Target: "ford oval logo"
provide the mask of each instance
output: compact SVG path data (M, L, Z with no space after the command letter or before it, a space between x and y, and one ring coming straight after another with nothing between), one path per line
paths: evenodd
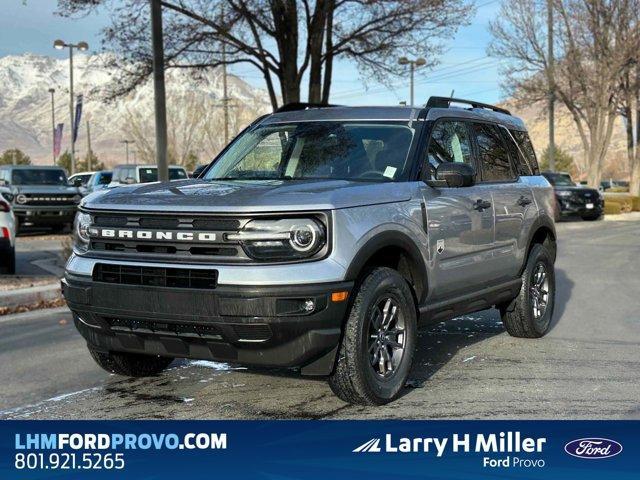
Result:
M602 438L582 438L567 443L564 448L566 453L575 457L589 459L600 459L612 457L622 452L623 448L621 444L613 440Z

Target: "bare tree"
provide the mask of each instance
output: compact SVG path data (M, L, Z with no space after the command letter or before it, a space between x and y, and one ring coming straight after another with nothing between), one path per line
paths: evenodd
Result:
M640 0L554 0L555 22L555 50L557 54L554 83L556 95L569 111L579 134L584 154L583 160L590 184L599 185L604 161L611 138L618 110L621 80L633 66L638 47L638 28L632 26L640 4ZM549 63L546 54L546 0L513 0L503 4L497 20L490 24L494 38L490 48L490 54L511 60L506 72L505 88L520 102L542 101L548 93L547 71Z
M453 34L460 25L466 23L471 9L466 0L166 0L161 3L164 9L166 67L171 68L203 69L222 65L244 64L254 66L263 76L272 107L301 100L301 87L304 76L308 74L309 88L308 101L328 103L335 58L347 58L356 62L362 73L386 81L392 76L402 74L396 60L398 55L413 55L427 57L429 65L434 65L441 50L438 40ZM105 47L122 54L114 60L123 73L111 92L111 97L123 95L140 85L151 72L151 57L148 27L148 0L58 0L59 13L67 16L82 15L102 6L110 9L113 22L104 32ZM224 56L221 47L225 44Z

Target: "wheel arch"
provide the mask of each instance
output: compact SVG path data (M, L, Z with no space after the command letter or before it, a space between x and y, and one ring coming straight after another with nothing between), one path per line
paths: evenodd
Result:
M376 266L384 266L392 268L400 273L411 286L416 302L416 306L420 305L426 297L428 287L427 270L425 262L419 248L408 235L398 231L386 231L378 234L366 242L359 250L348 267L345 280L357 281L365 271Z
M551 253L553 262L555 262L557 251L557 238L553 220L545 215L537 218L531 228L528 240L526 254L523 260L523 264L520 270L520 275L525 267L533 245L540 244L547 246Z

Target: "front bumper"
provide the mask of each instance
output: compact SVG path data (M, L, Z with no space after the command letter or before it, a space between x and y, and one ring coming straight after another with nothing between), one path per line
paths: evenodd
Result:
M560 213L563 216L577 215L582 216L599 216L603 214L604 210L604 201L601 199L596 199L591 202L579 201L575 201L569 198L557 197L557 201ZM592 208L587 208L587 204L591 204Z
M22 224L45 225L59 225L72 223L76 214L77 206L73 205L65 206L40 206L18 205L14 205L13 208L15 216Z
M176 288L106 283L67 272L62 283L63 294L73 314L76 327L90 345L98 350L152 354L163 356L213 360L272 367L299 367L304 375L327 375L332 371L348 301L331 302L331 292L352 290L353 282L337 282L308 285L248 286L240 285L219 285L213 289ZM309 315L294 307L307 300L313 300L317 307Z

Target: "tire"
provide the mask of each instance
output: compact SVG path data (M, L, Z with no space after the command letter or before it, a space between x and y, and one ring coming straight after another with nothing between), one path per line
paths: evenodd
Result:
M6 262L2 265L0 265L0 274L14 275L16 270L15 253L15 247L10 248L8 251Z
M372 270L364 279L355 292L345 325L334 371L329 379L329 384L333 392L344 401L352 404L369 405L380 405L390 402L398 396L408 377L413 359L417 335L417 318L415 302L412 292L405 279L392 269L381 267ZM385 318L389 319L385 329Z
M166 368L173 360L173 358L150 355L118 352L107 352L99 351L89 346L88 348L92 357L99 366L108 372L130 377L144 377L156 375Z
M602 217L601 213L597 215L587 215L580 217L585 221L593 221L600 220Z
M549 331L555 303L555 278L553 260L553 256L546 247L540 244L535 244L530 251L525 269L522 274L522 287L517 297L507 305L503 305L500 309L503 323L510 336L526 338L538 338L544 336ZM546 304L543 310L538 310L534 314L534 307L537 298L542 299ZM545 272L544 281L538 282L542 277L538 274ZM546 296L540 293L545 290ZM540 288L535 287L539 283Z

